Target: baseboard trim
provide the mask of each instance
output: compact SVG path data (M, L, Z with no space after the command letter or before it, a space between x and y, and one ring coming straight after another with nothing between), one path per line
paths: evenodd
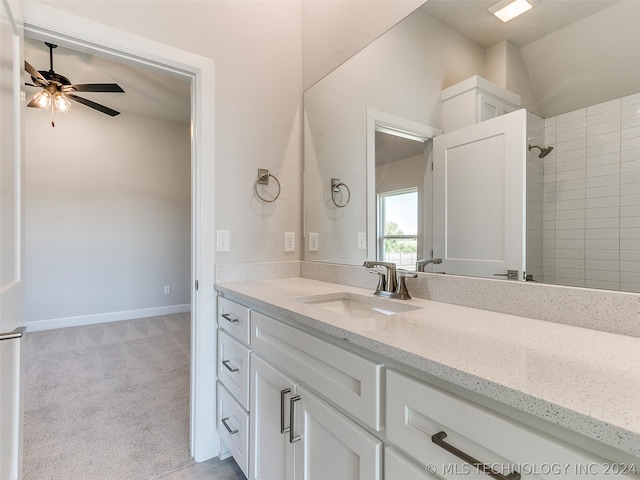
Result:
M27 332L39 331L69 327L90 325L94 324L150 317L190 312L191 308L191 304L182 304L159 307L155 307L140 309L105 313L79 316L49 319L26 322Z

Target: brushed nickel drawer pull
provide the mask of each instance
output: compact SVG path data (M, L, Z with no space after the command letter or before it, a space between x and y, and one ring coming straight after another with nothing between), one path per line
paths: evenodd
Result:
M298 395L290 398L290 417L289 438L289 442L294 443L300 440L300 435L294 435L295 413L295 403L300 400L302 396Z
M513 472L507 475L506 476L494 470L489 466L481 462L462 451L443 441L448 436L443 430L431 436L433 444L434 443L448 452L452 454L475 467L479 470L498 480L520 480L521 476L518 472Z
M232 323L238 323L240 319L231 317L231 315L227 313L223 313L225 314L221 314L222 317Z
M26 327L19 327L10 332L0 333L0 341L5 340L17 339L21 338L26 330Z
M225 360L221 362L223 366L227 368L230 372L234 373L239 371L239 368L229 366L230 360Z
M284 426L284 422L285 410L284 401L286 394L291 393L291 389L290 388L286 388L286 389L281 390L280 395L281 393L280 411L280 415L281 435L290 431L290 427L286 427Z
M224 426L230 435L236 434L240 431L238 429L232 430L227 423L230 417L224 417L226 418L222 418L221 421Z

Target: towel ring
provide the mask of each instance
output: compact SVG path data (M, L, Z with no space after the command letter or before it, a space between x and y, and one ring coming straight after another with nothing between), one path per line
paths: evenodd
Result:
M258 177L254 185L254 192L259 199L265 202L270 203L275 201L279 196L281 192L281 186L278 180L273 174L269 173L269 169L258 169ZM277 185L278 191L272 199L267 199L260 195L258 191L258 185L269 185L269 178L273 178Z
M350 200L350 190L347 185L336 178L331 178L331 198L333 202L336 207L341 208L347 206ZM342 193L341 187L345 188L347 192L347 199L345 203L340 204L336 201L335 197L335 193Z

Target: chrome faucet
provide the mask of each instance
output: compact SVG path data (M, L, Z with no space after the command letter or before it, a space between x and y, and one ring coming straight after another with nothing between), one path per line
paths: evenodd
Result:
M418 275L402 271L397 271L395 263L390 262L372 261L365 261L362 265L366 268L384 267L387 271L383 272L375 270L370 271L379 275L378 285L373 295L399 299L409 299L411 298L406 287L405 278L414 278Z
M429 259L424 259L416 261L416 271L420 272L424 272L425 270L425 266L429 264L440 264L442 263L442 259L436 258L427 258Z

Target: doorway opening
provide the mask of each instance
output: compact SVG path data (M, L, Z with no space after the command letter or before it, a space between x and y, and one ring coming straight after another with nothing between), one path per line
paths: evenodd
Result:
M210 365L215 364L216 353L215 328L208 319L215 318L215 298L212 293L215 280L215 229L215 198L214 194L215 176L214 97L215 87L214 64L212 60L126 32L68 14L35 2L23 5L24 32L27 36L62 46L181 78L190 83L191 93L190 149L191 154L191 324L190 420L189 439L191 456L198 462L214 457L219 450L214 409L210 407L216 403L215 376L210 374Z

